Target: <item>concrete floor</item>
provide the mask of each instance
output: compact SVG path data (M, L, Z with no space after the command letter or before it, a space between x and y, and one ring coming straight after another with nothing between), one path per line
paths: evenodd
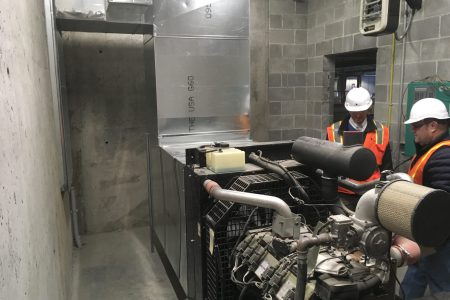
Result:
M83 247L79 250L75 250L74 263L74 283L72 300L100 300L104 299L113 300L119 300L168 299L166 300L177 299L159 257L156 252L151 254L149 250L149 227L141 227L136 229L82 236Z

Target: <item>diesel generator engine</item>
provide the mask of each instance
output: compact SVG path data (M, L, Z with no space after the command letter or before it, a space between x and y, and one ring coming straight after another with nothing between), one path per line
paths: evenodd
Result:
M418 260L419 245L433 247L441 245L450 235L450 223L444 214L450 210L449 193L413 184L407 174L384 174L381 179L370 183L360 184L338 177L342 175L357 180L363 180L372 174L376 164L373 154L368 150L361 147L346 147L336 144L302 136L292 145L292 156L297 162L320 170L313 182L309 176L288 170L286 161L282 163L271 161L253 153L248 157L251 162L271 172L265 175L252 175L239 177L229 189L223 189L214 181L207 179L203 184L208 194L218 201L207 215L207 222L211 227L206 231L207 249L207 269L215 271L207 276L208 299L222 299L212 292L216 288L226 293L225 281L218 280L217 274L229 274L229 279L241 291L239 295L230 295L231 299L277 299L282 300L327 299L392 299L395 295L395 273L397 267ZM362 195L354 212L339 204L337 190L338 183ZM280 178L286 183L288 198L282 199L268 188ZM311 223L311 214L306 214L304 208L312 208L316 211L318 217ZM320 189L321 201L311 194L316 188ZM250 222L254 229L248 230ZM327 208L320 212L318 208ZM429 219L430 214L436 217ZM265 189L259 188L263 184Z
M235 249L231 275L233 282L242 287L244 293L248 287L259 291L262 299L323 299L391 299L394 294L393 285L389 285L394 279L396 267L412 260L412 253L400 245L392 244L393 232L426 246L436 246L445 242L449 235L449 227L442 227L448 222L443 218L423 222L425 218L439 209L449 209L445 199L449 196L446 192L423 187L404 180L396 179L392 181L379 182L377 187L365 193L360 200L354 214L347 216L342 214L329 216L327 221L313 230L294 217L295 222L289 222L289 218L279 217L276 212L272 226L247 232L245 237ZM427 227L428 234L424 234L423 226ZM279 230L289 224L292 228ZM293 234L288 237L282 234L287 232Z
M261 295L262 299L294 299L297 285L297 277L300 271L298 266L303 265L306 269L306 273L304 291L305 299L310 299L314 297L320 299L362 299L363 295L377 293L373 289L389 282L391 236L389 232L373 224L366 224L361 227L359 220L342 215L332 215L327 222L315 230L317 235L304 225L298 223L300 235L299 239L293 238L280 238L271 227L249 231L244 239L236 248L231 278L235 283L244 287L250 285L259 290ZM310 244L300 251L298 249L301 243ZM389 292L381 288L377 292L381 295Z

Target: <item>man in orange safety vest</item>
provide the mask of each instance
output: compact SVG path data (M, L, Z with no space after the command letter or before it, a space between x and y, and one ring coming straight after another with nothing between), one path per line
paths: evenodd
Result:
M368 91L363 87L351 89L346 96L345 107L349 114L349 116L343 120L330 125L327 129L327 139L330 141L340 143L345 145L348 144L345 139L351 135L344 135L344 132L356 133L360 133L362 137L362 143L364 147L372 151L375 155L378 167L371 176L371 177L364 181L359 183L369 182L380 178L381 171L388 170L392 170L392 159L389 141L389 128L385 126L381 123L368 116L368 111L372 104L372 100ZM354 199L347 199L350 207L355 207L358 197L354 197ZM355 195L354 193L339 186L339 192L349 195ZM352 198L352 196L348 196L347 198Z
M414 135L416 147L416 153L411 162L408 172L416 184L420 184L431 188L440 189L450 192L450 146L449 123L450 116L444 103L437 99L433 98L425 98L415 103L411 110L409 119L404 124L410 124ZM405 293L405 299L415 299L423 296L428 285L432 294L446 293L450 292L450 238L444 245L437 247L435 253L421 258L416 264L409 266L402 283L402 286ZM432 214L428 217L433 218Z

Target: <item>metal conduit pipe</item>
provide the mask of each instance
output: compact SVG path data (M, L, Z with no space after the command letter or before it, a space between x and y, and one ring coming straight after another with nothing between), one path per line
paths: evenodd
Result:
M72 186L70 190L70 203L71 217L72 223L73 237L75 245L77 248L81 248L81 246L82 246L79 232L78 219L78 211L76 205L76 190L74 186Z
M331 237L329 233L322 233L316 236L307 237L303 237L295 243L294 243L293 247L295 247L295 251L296 250L301 252L307 250L313 246L325 244L331 241Z
M297 262L297 277L295 293L294 300L303 300L305 297L307 278L307 250L303 250L305 251L298 251Z
M307 277L307 254L310 247L318 245L325 244L331 241L331 236L327 233L323 233L316 236L309 237L305 237L296 242L294 246L298 253L297 260L297 275L296 290L294 300L303 300L305 296L306 285Z
M400 152L400 147L402 134L403 122L403 104L402 101L399 105L397 119L397 127L398 125L397 131L396 142L397 142L395 154L395 165L399 166L401 153ZM401 70L400 77L399 91L399 95L403 95L404 85L405 71L406 49L406 42L404 39L402 46L400 70ZM404 23L403 25L405 34L404 37L408 36L407 35L408 31L406 31L407 25L407 20L406 11L408 7L406 0L404 4L404 12L405 10L404 18Z
M221 188L219 184L214 181L208 179L204 181L203 185L208 194L217 199L227 201L244 204L267 208L273 209L280 215L284 217L288 218L292 217L292 213L288 205L281 199L277 197L265 195L243 192L227 190Z

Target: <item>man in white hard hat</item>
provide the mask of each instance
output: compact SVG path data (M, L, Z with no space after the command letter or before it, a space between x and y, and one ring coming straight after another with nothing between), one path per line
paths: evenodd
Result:
M374 154L376 158L378 167L372 175L366 182L372 181L380 178L381 171L388 170L392 170L392 157L389 142L389 129L379 122L368 116L368 111L372 104L372 100L369 92L363 87L351 89L346 96L345 107L349 113L349 116L343 120L330 125L327 129L327 140L334 142L341 143L345 145L350 144L345 140L351 138L352 134L344 134L347 133L358 133L362 137L360 142L366 148L371 150ZM349 195L355 195L350 191L340 187L339 192ZM355 197L353 202L351 206L356 206L357 197Z
M450 192L450 154L449 115L446 107L442 101L434 98L425 98L415 103L412 108L408 119L404 124L410 124L414 135L416 147L416 153L411 162L408 173L413 179L416 184L420 184L431 188L440 189ZM402 284L405 294L405 299L414 299L423 296L428 285L432 293L450 292L450 241L448 240L445 244L436 249L436 253L422 258L416 264L409 266Z

